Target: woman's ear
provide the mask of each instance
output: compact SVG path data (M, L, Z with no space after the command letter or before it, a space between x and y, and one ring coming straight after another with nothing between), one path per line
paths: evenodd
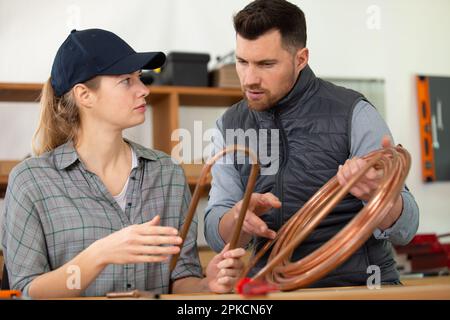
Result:
M304 67L308 64L309 60L309 49L305 47L304 48L298 49L296 53L295 60L295 68L299 71L303 70Z
M81 107L90 108L88 109L92 108L94 100L95 100L95 95L93 91L89 89L86 85L82 84L76 84L73 89L74 96L78 105Z

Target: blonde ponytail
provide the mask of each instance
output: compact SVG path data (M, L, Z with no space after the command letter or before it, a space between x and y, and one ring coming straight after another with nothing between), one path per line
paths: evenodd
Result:
M80 126L80 116L78 107L72 89L61 97L56 96L53 89L50 77L43 87L41 94L40 102L41 108L39 124L32 140L32 147L35 154L39 155L52 150L68 141L73 140L75 144L77 133ZM84 83L89 89L95 89L99 86L96 77Z

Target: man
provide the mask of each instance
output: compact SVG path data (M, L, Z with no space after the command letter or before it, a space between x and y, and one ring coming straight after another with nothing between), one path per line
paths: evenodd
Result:
M316 77L308 64L309 53L306 44L306 24L303 12L296 6L284 0L256 0L248 5L233 18L236 32L236 67L245 99L232 106L217 122L218 133L214 138L215 152L233 142L226 138L229 131L242 132L268 130L270 139L260 135L256 145L266 147L279 156L271 161L270 166L277 166L276 172L265 171L259 176L244 223L239 245L246 247L252 243L257 252L268 239L273 239L280 227L312 197L317 190L336 174L342 186L366 163L361 157L374 150L391 145L392 140L389 129L374 107L358 92L337 86ZM411 240L418 228L418 208L412 195L405 188L386 217L374 232L372 237L346 261L322 279L314 283L312 287L365 285L369 275L367 270L370 265L380 266L382 283L396 284L400 283L393 256L392 244L406 244ZM237 219L250 169L248 164L237 163L237 156L232 157L235 163L215 166L212 171L213 180L205 218L205 235L210 247L219 252L230 239ZM319 226L294 252L292 260L297 260L316 250L345 226L361 209L374 192L379 183L379 173L371 169ZM255 273L267 263L267 254L255 267L250 274ZM279 136L273 144L275 132Z

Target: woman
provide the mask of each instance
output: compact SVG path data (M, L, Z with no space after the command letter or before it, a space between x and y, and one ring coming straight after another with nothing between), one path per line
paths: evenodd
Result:
M11 172L6 196L2 244L11 287L32 298L70 297L81 295L102 296L109 292L139 289L158 293L211 291L221 293L231 291L242 266L240 258L244 253L243 249L225 250L212 259L203 278L196 247L197 226L194 222L182 248L177 265L173 272L169 272L169 256L179 252L181 240L177 230L182 226L190 199L190 193L182 170L165 154L123 139L122 130L145 122L145 98L150 91L140 80L140 70L160 67L166 59L161 52L137 53L115 34L98 28L81 31L73 30L57 52L53 65L50 78L44 86L41 99L41 117L34 141L36 156L23 162Z

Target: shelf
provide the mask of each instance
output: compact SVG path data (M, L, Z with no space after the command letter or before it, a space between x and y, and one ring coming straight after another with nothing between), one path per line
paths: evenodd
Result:
M171 135L173 131L179 128L179 106L230 106L242 99L242 93L240 89L235 88L195 87L161 86L148 86L150 90L150 94L147 98L147 102L152 105L153 121L152 127L154 140L154 148L165 152L171 155L172 148L176 146L177 142L171 140ZM37 102L43 85L39 83L0 83L0 101L15 102Z
M148 86L150 90L150 94L147 98L148 104L158 104L160 100L172 95L177 95L181 106L229 106L242 99L242 94L240 89L236 88L193 87L165 86ZM0 83L0 101L5 102L38 102L43 85L40 83Z
M181 164L181 166L184 170L188 185L189 185L191 192L193 192L197 183L199 177L202 169L203 168L203 164ZM207 185L204 189L201 195L204 196L208 194L210 187L211 180L211 176L209 173L207 180Z
M8 181L8 178L9 174L13 167L17 165L20 161L16 160L1 160L0 163L0 198L3 198L5 193Z
M173 131L179 128L179 110L180 106L194 106L227 107L232 105L242 99L242 91L238 88L195 87L165 86L148 86L150 93L146 100L152 107L152 114L153 148L164 152L170 155L172 150L179 142L170 140ZM39 83L0 83L0 102L38 102L43 84ZM183 165L189 185L192 191L197 181L202 165L189 164L191 165ZM0 196L5 192L9 171L5 173L0 173Z
M38 83L0 83L0 101L11 102L38 102L41 91L43 85Z
M206 106L210 107L217 106L230 106L243 98L240 89L232 88L193 87L182 87L160 86L149 86L150 92L149 96L147 97L147 101L152 105L157 104L160 99L168 96L169 95L177 95L178 97L180 106Z

